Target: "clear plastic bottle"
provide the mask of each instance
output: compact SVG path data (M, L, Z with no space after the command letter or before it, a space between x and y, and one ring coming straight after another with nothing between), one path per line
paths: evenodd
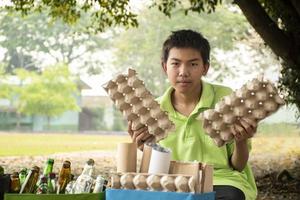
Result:
M94 169L94 161L93 159L89 159L85 165L83 170L81 174L77 179L73 186L74 192L75 194L84 193L90 193L94 180L92 177L92 176Z

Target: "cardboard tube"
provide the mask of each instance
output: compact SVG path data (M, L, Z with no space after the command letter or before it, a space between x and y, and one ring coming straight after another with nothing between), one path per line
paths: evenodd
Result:
M212 192L213 190L213 165L205 164L203 164L202 167L202 192L204 193L208 192Z
M141 163L140 169L140 173L148 173L149 165L151 157L152 147L147 144L144 145L144 146L142 158Z
M135 143L120 143L118 144L117 153L117 172L136 172L137 154L137 147Z

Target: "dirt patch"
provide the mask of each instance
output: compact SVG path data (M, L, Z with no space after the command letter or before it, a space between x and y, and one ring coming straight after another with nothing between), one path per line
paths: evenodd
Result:
M251 165L256 178L257 185L259 193L259 200L300 200L300 156L298 155L255 154L251 156L249 161ZM49 156L55 160L54 173L59 171L64 160L68 160L71 161L72 172L76 175L80 174L85 163L90 158L94 158L96 165L95 170L95 174L100 174L106 177L112 172L116 172L116 161L115 159L116 151L90 151L86 152L78 152L54 154L45 156L24 156L0 157L0 165L4 167L7 173L11 173L14 171L18 171L24 167L29 168L35 165L42 167ZM141 158L141 153L139 153L137 158Z

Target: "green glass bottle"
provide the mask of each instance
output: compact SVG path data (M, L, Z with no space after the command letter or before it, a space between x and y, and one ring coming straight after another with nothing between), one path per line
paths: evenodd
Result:
M50 173L48 179L48 184L47 182L48 187L48 191L46 191L50 194L55 193L56 189L56 181L55 183L56 174L54 173Z
M46 163L43 173L43 177L44 176L48 177L49 174L52 173L54 161L54 159L49 158Z
M21 169L21 171L19 173L19 177L21 187L22 186L26 179L27 173L27 168L25 168Z
M54 159L48 158L45 164L44 170L42 175L39 179L36 185L36 189L40 184L41 182L41 178L43 177L46 177L47 179L49 178L49 174L51 173L53 169Z

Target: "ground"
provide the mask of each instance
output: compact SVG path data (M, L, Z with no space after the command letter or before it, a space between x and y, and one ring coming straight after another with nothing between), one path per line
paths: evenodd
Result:
M252 150L249 161L252 167L257 183L259 194L258 200L279 200L283 199L298 200L300 199L300 137L259 137L253 139ZM82 151L65 153L59 153L41 156L37 155L27 156L4 156L0 157L0 165L4 167L7 173L18 171L23 167L27 167L29 168L35 165L43 167L46 159L50 157L55 159L54 171L58 172L64 160L70 160L72 163L72 172L77 175L81 173L82 167L88 158L93 158L96 163L95 174L100 174L107 176L112 172L116 172L115 150L100 150L95 151L86 150ZM141 153L139 153L137 157L141 158Z

